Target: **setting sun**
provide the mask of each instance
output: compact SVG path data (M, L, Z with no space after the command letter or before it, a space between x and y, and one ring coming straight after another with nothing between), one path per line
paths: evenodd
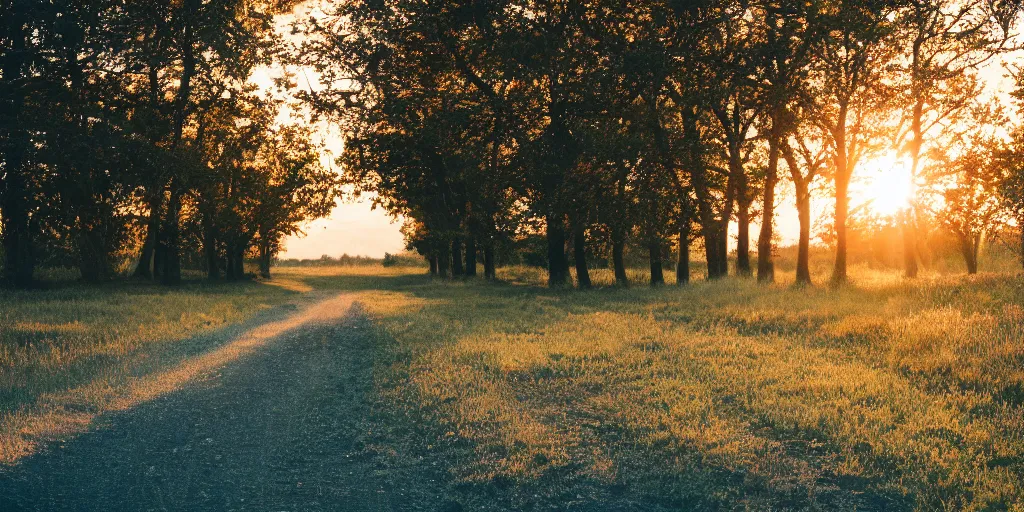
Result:
M893 154L889 153L867 162L863 166L859 179L855 178L850 188L851 204L864 207L880 217L892 217L908 207L914 192L914 186L909 163Z

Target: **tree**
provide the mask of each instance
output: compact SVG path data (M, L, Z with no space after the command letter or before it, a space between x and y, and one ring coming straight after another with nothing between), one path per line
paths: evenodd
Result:
M898 24L899 38L905 51L898 74L904 92L902 100L903 113L901 143L910 157L912 179L917 179L922 167L922 158L950 124L956 123L980 92L980 85L975 75L978 67L999 53L1008 50L1016 12L1011 3L986 0L915 0L907 5L900 14ZM919 230L917 218L920 214L920 206L912 200L911 209L903 218L905 276L912 278L918 274Z
M936 216L940 223L956 237L968 274L975 274L978 270L978 257L986 238L995 226L1003 222L1006 211L996 191L1000 180L1000 170L997 159L998 139L991 138L971 137L961 145L959 153L949 159L936 159L944 172L934 182L939 188L943 203Z
M169 152L179 161L195 161L198 133L198 116L228 90L242 88L255 66L268 62L278 43L272 21L273 14L292 6L295 2L271 2L259 0L185 0L179 3L170 3L145 1L131 3L133 21L127 25L132 37L144 43L133 51L127 65L133 69L144 70L147 83L139 90L147 90L149 115L153 120L149 134L153 143ZM189 191L188 183L191 177L181 172L200 166L180 165L173 168L176 172L159 172L149 184L149 212L148 231L137 274L143 276L159 273L163 284L175 284L181 280L180 239L182 202Z
M32 103L33 85L39 78L34 64L41 58L34 33L47 34L49 26L45 23L44 6L27 0L5 0L2 5L4 16L0 44L3 50L0 65L3 106L0 110L0 139L3 151L3 170L0 188L0 207L2 239L4 252L4 282L12 287L24 288L32 285L35 266L35 254L32 246L34 194L32 135L26 105Z
M727 274L727 236L734 198L734 175L723 165L722 144L714 139L719 122L706 106L722 99L718 83L707 78L716 76L722 39L731 40L729 31L722 28L732 16L745 10L728 9L728 2L654 2L648 4L650 12L637 8L637 29L630 46L638 48L623 61L633 62L634 94L641 94L646 108L646 123L632 123L636 130L642 130L652 138L648 158L657 161L671 184L679 217L674 221L681 232L690 228L687 219L698 219L708 264L708 278L717 278Z
M310 142L311 134L309 129L294 127L281 128L271 133L262 147L254 168L259 189L252 192L250 197L254 199L251 222L254 227L261 275L269 278L272 258L281 250L284 237L301 233L300 227L303 222L327 216L334 206L339 193L339 183L335 174L320 164L320 148Z
M787 164L790 176L794 184L799 226L798 251L795 282L799 285L811 285L811 278L809 268L809 254L811 219L811 185L817 177L821 176L829 161L834 158L829 154L830 149L827 144L827 136L808 123L793 132L785 139L781 141L780 150Z
M809 69L810 117L827 134L832 156L831 169L835 186L835 209L836 257L831 282L837 285L847 282L847 220L849 212L849 184L857 166L866 155L877 149L886 105L892 95L884 78L895 57L895 45L891 38L894 16L892 2L869 0L839 0L821 3L811 15L817 36L812 48L813 56Z
M791 2L778 2L766 1L762 8L763 43L758 46L756 61L763 93L763 119L759 128L767 139L768 148L766 172L761 200L762 214L758 245L758 268L757 277L759 282L774 282L774 264L772 259L774 230L775 192L778 181L778 169L780 156L787 159L797 190L798 211L802 200L809 200L805 180L790 158L784 155L786 140L796 130L800 120L795 108L803 99L803 89L806 85L806 74L811 54L810 50L814 42L804 5ZM802 277L798 263L798 283L805 278L809 283L809 275ZM801 209L801 227L805 226ZM806 258L806 247L802 246Z
M717 44L707 49L706 57L717 61L720 65L707 67L718 72L710 77L714 87L705 92L705 99L719 124L717 132L726 154L728 172L719 238L720 256L727 253L728 225L734 211L738 219L736 274L746 276L752 273L749 256L750 210L756 186L751 183L752 175L748 167L756 146L755 122L762 111L760 84L754 78L755 62L754 55L759 32L750 21L757 16L746 3L728 3L717 29L720 33Z

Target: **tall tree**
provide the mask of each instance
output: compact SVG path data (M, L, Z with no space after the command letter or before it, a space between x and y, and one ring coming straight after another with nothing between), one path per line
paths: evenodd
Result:
M939 159L942 175L936 182L941 184L942 206L936 216L940 223L954 235L965 263L968 274L975 274L978 270L978 259L983 245L993 229L1003 221L1006 211L995 192L1000 178L999 167L996 159L998 139L971 138L951 160Z
M250 193L250 199L254 201L250 223L254 227L260 272L263 277L270 277L270 269L272 260L282 248L285 237L301 233L301 224L309 220L325 217L332 211L339 193L337 175L320 164L320 148L310 142L312 135L309 130L292 126L281 128L271 133L266 139L257 156L254 169L258 188Z
M987 0L913 0L903 9L896 24L901 45L905 49L898 75L904 91L902 100L903 116L902 144L910 158L911 179L918 180L922 168L922 158L942 134L944 128L956 122L970 106L970 101L980 94L980 85L976 77L978 68L995 55L1008 50L1017 11L1010 2L994 2ZM904 244L905 276L912 278L918 276L920 204L912 200L909 211L901 216Z
M794 185L799 228L798 251L795 282L799 285L811 285L809 265L810 233L811 227L811 185L817 177L821 176L827 164L834 159L829 153L830 149L827 143L827 136L815 126L807 123L792 132L789 136L780 142L780 150L786 162L790 177Z
M768 144L767 165L761 200L762 215L758 240L758 264L757 277L759 282L774 282L773 242L774 234L775 193L778 182L778 168L786 138L795 130L798 120L794 108L801 100L813 38L807 18L806 5L790 2L765 1L761 9L761 21L763 29L762 43L758 45L756 61L763 99L762 115L763 121L759 128L764 134Z
M809 94L812 120L827 133L832 157L831 167L835 191L835 212L836 256L831 282L837 285L847 282L849 186L858 164L869 154L878 148L883 118L892 95L884 79L896 56L896 45L892 38L895 16L893 3L882 0L838 0L816 4L817 10L810 14L815 31L819 34L812 49L814 57L809 67Z
M32 286L35 263L32 243L31 134L26 127L28 118L25 107L35 79L32 66L38 57L38 50L33 44L33 34L46 28L40 24L43 19L40 4L25 0L5 0L2 5L4 15L2 30L2 53L0 66L3 107L0 111L0 126L3 148L3 179L0 188L0 215L2 219L2 239L5 259L3 278L6 284L21 288Z
M167 150L180 161L194 161L197 152L198 116L228 89L240 89L257 65L268 63L278 44L272 16L293 3L256 0L184 0L178 3L138 2L131 5L138 21L130 26L144 43L134 55L133 68L146 70L148 97L153 143ZM182 172L197 167L185 165L157 175L149 187L149 216L147 242L140 259L138 275L151 275L148 265L152 264L165 284L175 284L181 280L180 231L182 201L189 192L190 177ZM157 240L162 240L163 254L157 258L161 245Z

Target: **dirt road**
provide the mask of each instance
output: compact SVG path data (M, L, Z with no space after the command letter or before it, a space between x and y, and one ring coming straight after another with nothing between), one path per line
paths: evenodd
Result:
M97 429L61 443L55 443L11 468L0 469L0 510L435 510L447 508L437 495L434 481L425 476L414 487L398 482L364 446L371 423L375 348L370 323L360 315L359 305L335 296L293 315L303 315L299 324L276 335L247 354L174 391L132 409L102 417Z

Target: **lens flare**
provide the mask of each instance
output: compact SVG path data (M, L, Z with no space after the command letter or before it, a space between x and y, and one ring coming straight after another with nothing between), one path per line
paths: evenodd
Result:
M914 184L909 163L893 154L887 154L865 163L858 172L859 177L850 186L851 205L862 205L875 214L881 217L892 217L909 207L914 194Z

